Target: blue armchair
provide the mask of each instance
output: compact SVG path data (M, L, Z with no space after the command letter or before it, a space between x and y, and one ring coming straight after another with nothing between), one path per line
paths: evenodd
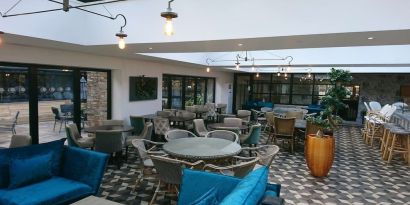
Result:
M19 148L7 149L0 150L0 205L52 205L69 204L91 195L97 194L105 169L108 159L108 155L74 147L70 147L64 146L65 139L54 141L53 142Z
M181 191L179 195L178 205L195 204L242 204L246 205L255 204L261 204L264 198L268 197L272 197L274 198L279 197L281 186L278 184L271 184L267 183L268 175L268 167L262 167L256 170L255 170L242 179L224 175L207 172L188 169L184 169L183 174L183 178L181 187ZM215 195L211 197L210 191L215 190Z

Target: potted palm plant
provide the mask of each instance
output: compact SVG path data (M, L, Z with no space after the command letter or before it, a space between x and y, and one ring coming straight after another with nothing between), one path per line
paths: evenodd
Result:
M344 85L352 81L351 73L345 70L332 68L329 74L330 80L335 86L328 91L322 99L322 105L324 105L324 110L317 116L307 118L307 129L306 127L307 138L305 146L305 156L308 168L313 176L318 177L322 177L327 176L334 161L335 147L335 140L333 136L333 132L343 120L337 115L337 114L340 109L348 107L343 103L343 99L348 95L350 95L350 92Z

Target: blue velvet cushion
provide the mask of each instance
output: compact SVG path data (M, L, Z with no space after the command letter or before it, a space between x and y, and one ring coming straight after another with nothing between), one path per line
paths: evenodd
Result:
M255 205L263 198L265 191L268 178L268 167L264 166L248 174L235 188L229 195L224 198L220 205L233 205L231 204L240 205Z
M52 152L44 155L39 155L24 159L15 159L11 161L9 170L10 180L9 188L13 189L19 187L41 181L45 180L52 177L51 170L51 166Z
M0 189L0 204L3 205L53 205L66 204L70 203L74 200L80 199L84 197L92 194L92 189L85 184L71 180L58 177L53 177L53 178L34 184L11 190L12 189Z
M60 175L60 170L61 158L65 139L60 139L62 140L57 140L52 142L35 145L28 146L24 147L4 149L0 149L0 188L4 188L9 186L9 168L10 162L16 159L22 159L38 155L41 155L49 153L53 153L52 160L52 171L51 169L53 175Z
M189 205L216 205L218 204L217 193L217 189L214 187L213 187L199 198Z
M236 186L241 180L237 178L229 176L201 171L194 170L188 169L183 169L183 177L181 185L180 193L178 197L178 205L186 205L192 203L202 196L206 192L214 187L217 189L217 200L220 201L233 190Z

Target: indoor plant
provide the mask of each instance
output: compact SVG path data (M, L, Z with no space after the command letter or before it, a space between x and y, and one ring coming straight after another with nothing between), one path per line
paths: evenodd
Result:
M343 103L343 99L351 92L342 85L351 82L352 78L351 73L345 70L332 68L329 74L330 80L335 86L328 91L322 99L322 105L324 105L324 109L318 116L307 118L307 126L306 130L307 136L305 147L305 156L308 168L313 176L320 177L327 176L333 163L335 151L335 140L333 136L333 130L342 122L341 117L337 116L338 110L347 106L347 105Z

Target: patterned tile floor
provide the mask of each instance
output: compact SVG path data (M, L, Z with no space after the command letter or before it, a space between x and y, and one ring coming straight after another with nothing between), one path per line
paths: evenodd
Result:
M281 196L286 200L286 204L410 204L410 167L398 156L389 166L381 160L379 152L363 143L359 127L343 127L336 134L336 158L328 178L317 178L310 176L304 158L302 145L293 156L282 148L271 168L270 182L282 184ZM99 196L125 204L148 204L153 194L156 180L152 179L144 182L138 187L136 192L132 192L136 178L140 171L134 153L131 153L127 163L117 170L115 165L110 165L104 177ZM176 204L177 196L160 193L155 204ZM266 135L261 140L266 140Z

